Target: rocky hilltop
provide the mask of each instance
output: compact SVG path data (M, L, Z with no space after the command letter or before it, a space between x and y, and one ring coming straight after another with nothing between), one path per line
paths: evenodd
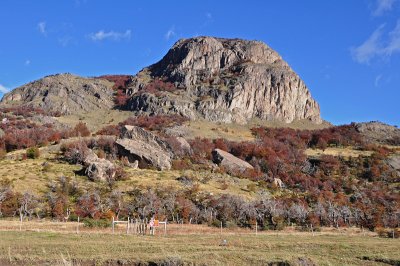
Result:
M384 144L395 145L400 142L400 129L395 126L388 125L378 121L369 121L371 122L356 123L355 126L358 132L362 134L368 141L378 143Z
M201 118L214 122L230 123L234 122L244 124L254 118L271 121L280 121L288 123L299 120L308 120L314 123L321 123L319 106L302 80L276 52L262 42L237 39L227 39L208 37L198 37L179 40L159 62L143 69L135 76L120 76L100 78L83 78L69 74L64 74L49 76L17 88L3 97L0 107L12 105L27 105L62 114L76 114L104 109L118 108L132 111L136 114L178 114L194 120Z
M9 93L5 94L0 104L1 107L23 105L42 109L52 113L57 113L63 115L76 114L93 111L100 109L110 109L114 107L113 96L114 92L112 88L114 84L104 79L84 78L70 74L58 74L45 77L36 81L31 82L15 89Z
M133 96L128 103L128 108L136 112L159 113L177 113L192 119L201 117L211 121L228 123L233 122L244 123L253 118L291 122L305 119L317 123L321 122L319 106L312 97L308 89L302 80L276 52L262 42L237 39L227 39L208 37L200 37L188 39L182 39L173 46L161 61L144 69L136 75L129 87L128 93ZM169 84L169 86L162 86L162 82Z

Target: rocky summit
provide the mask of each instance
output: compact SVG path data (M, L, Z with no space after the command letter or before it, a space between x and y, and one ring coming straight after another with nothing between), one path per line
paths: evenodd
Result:
M104 79L84 78L70 74L58 74L45 77L22 86L4 95L0 103L0 107L9 106L28 106L42 109L52 113L57 113L62 115L77 114L94 111L101 109L109 109L113 108L113 83Z
M307 87L301 79L279 55L279 54L262 42L237 39L227 39L208 37L200 37L188 39L182 39L173 46L161 61L144 69L135 76L129 87L128 94L132 95L128 103L128 109L140 113L177 113L192 119L203 118L210 121L228 123L232 122L245 123L253 118L282 121L289 123L298 120L309 120L316 123L321 123L319 104L312 98Z
M245 124L253 118L270 121L280 121L288 123L300 120L308 120L316 124L321 123L319 104L312 98L306 85L301 79L280 56L277 52L261 42L238 39L228 39L208 37L199 37L179 40L160 61L121 81L121 77L91 78L83 78L69 74L61 74L46 77L17 88L3 97L0 107L15 105L25 105L42 108L46 111L63 114L77 114L99 110L115 108L129 110L136 114L179 114L192 120L205 119L212 122L237 123Z

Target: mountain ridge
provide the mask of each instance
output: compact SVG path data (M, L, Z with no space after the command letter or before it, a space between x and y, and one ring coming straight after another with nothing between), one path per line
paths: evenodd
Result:
M262 42L245 40L208 37L197 37L179 40L159 62L144 68L133 76L125 75L103 76L95 78L84 78L69 74L60 74L48 76L21 86L4 95L0 103L0 107L15 105L24 105L42 108L46 111L64 114L76 114L103 109L119 108L131 111L136 115L143 114L153 115L160 114L178 114L193 120L201 118L212 122L237 123L245 124L253 118L271 121L282 121L288 123L299 120L307 120L318 124L322 121L318 104L312 97L303 81L277 53Z

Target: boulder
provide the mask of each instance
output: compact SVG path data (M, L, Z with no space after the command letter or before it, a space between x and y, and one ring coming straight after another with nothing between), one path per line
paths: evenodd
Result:
M253 169L253 166L246 162L247 161L242 160L227 152L219 149L212 150L213 162L223 167L227 170L228 173L233 174L242 173L249 169Z
M191 153L192 149L191 151L191 146L187 141L185 138L181 137L177 137L176 139L179 144L180 144L180 148L184 151L188 153Z
M389 157L388 162L388 163L392 168L394 170L400 175L400 155L396 155Z
M114 178L116 171L114 164L108 160L100 158L91 150L90 150L84 161L85 173L91 181L106 181L110 178Z
M169 170L171 167L171 154L167 147L167 144L155 135L154 134L139 127L127 125L123 127L120 138L116 142L119 148L120 154L127 157L130 163L132 163L137 160L139 162L139 166L152 166L160 170Z
M275 186L279 188L283 188L284 186L284 184L280 178L274 178L273 183Z

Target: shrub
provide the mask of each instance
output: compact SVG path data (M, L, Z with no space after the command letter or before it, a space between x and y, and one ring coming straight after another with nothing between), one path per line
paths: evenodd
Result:
M85 227L94 228L104 228L111 227L112 223L108 220L104 219L100 219L84 218L83 221Z
M6 151L4 149L0 149L0 160L5 158L6 154Z
M234 221L227 221L225 225L226 228L232 229L237 228L237 223Z
M389 238L399 238L400 236L400 229L397 229L393 228L386 231L386 236Z
M86 123L80 122L73 128L72 134L73 136L77 136L86 137L91 135L90 131L87 127Z
M217 219L216 219L212 220L212 222L208 225L211 226L220 228L221 226L221 221Z
M163 129L167 127L177 126L178 125L182 125L186 120L187 122L188 118L178 115L159 115L149 116L141 115L143 116L131 117L129 118L123 122L121 123L124 125L129 125L138 126L151 131L158 131Z
M127 172L122 168L124 167L117 166L115 169L115 180L118 181L124 181L129 179L128 176Z
M62 145L61 150L63 152L64 158L67 161L72 164L82 164L86 158L89 152L89 148L88 150L87 145L84 141L76 141L65 144Z
M32 159L34 159L39 158L40 154L40 152L38 148L36 147L31 147L26 150L26 154L27 158Z

